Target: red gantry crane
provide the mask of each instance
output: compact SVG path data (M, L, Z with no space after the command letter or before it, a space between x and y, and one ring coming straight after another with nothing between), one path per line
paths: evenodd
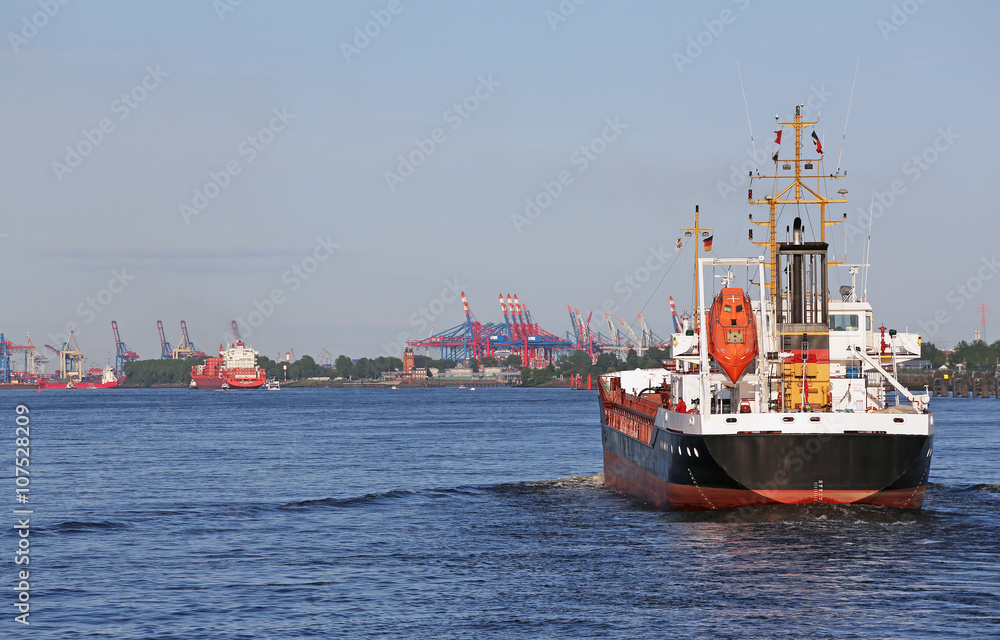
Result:
M111 324L116 347L115 371L119 373L123 372L124 362L139 360L138 354L127 347L127 345L121 340L117 323L114 319Z
M476 320L469 307L464 291L461 295L465 319L463 323L438 334L434 334L423 340L413 340L406 342L409 347L437 347L441 349L441 358L462 361L474 358L480 360L485 357L497 357L497 352L519 355L526 367L543 367L554 361L556 352L563 352L573 348L574 343L547 332L533 322L527 309L522 313L521 304L516 297L508 295L506 303L502 294L498 296L504 319L503 323L482 323Z
M162 321L157 320L157 325L161 347L161 359L170 359L172 356L172 349L170 343L166 341Z
M182 334L182 342L173 352L175 359L188 358L201 358L206 356L205 352L199 350L189 337L186 321L182 320L180 322Z

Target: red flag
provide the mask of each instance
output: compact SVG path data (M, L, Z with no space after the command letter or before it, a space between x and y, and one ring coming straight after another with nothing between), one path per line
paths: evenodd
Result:
M707 252L712 250L712 246L713 238L715 236L709 236L705 238L704 239L704 250Z
M776 135L775 143L780 145L781 144L781 140L782 130L778 130L774 132Z
M816 148L817 153L823 154L821 143L817 135L814 130L812 133L812 137L814 141Z

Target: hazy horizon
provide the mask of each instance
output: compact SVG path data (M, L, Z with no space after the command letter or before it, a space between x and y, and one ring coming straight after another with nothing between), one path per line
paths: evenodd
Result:
M222 0L158 4L13 0L0 7L3 76L0 256L7 267L0 329L12 342L57 345L72 324L89 366L102 366L115 355L110 322L116 319L124 341L143 358L159 357L158 319L176 347L184 319L196 346L211 354L237 318L249 343L263 354L394 356L403 343L465 322L455 291L465 291L473 313L481 322L502 321L497 295L516 294L543 328L561 336L571 329L566 305L594 314L591 329L606 331L603 308L631 323L641 310L654 333L670 334L669 295L681 310L691 309L691 245L678 255L673 246L700 206L702 225L714 228L714 256L761 254L747 239L749 213L760 219L767 210L746 204L746 168L757 158L771 162L775 113L787 118L803 103L825 150L822 172L848 171L828 188L849 190L845 224L827 230L836 258L863 263L869 208L874 209L867 289L878 322L949 349L981 327L977 305L988 304L985 340L1000 339L995 209L977 183L999 138L995 119L973 115L997 96L1000 8L993 3L851 2L772 5L745 0L704 3L562 1L482 3L408 1L257 3ZM846 268L831 272L830 291L850 282ZM781 226L799 213L782 209Z

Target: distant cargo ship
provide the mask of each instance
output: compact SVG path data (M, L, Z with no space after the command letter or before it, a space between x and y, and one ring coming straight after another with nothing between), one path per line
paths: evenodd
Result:
M111 366L107 366L102 372L99 380L85 380L76 381L70 380L61 382L57 381L49 381L43 380L37 385L39 389L90 389L115 388L119 386L125 376L118 376Z
M220 344L220 357L207 358L205 364L193 366L191 372L191 388L206 389L252 389L262 387L267 382L266 371L256 365L256 357L258 352L246 346L241 340L237 341L225 351Z

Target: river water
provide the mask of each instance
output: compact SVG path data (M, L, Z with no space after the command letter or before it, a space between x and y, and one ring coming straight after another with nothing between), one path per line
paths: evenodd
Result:
M930 489L921 512L828 505L756 508L697 513L659 513L603 487L597 393L565 389L330 389L263 391L126 390L3 392L8 469L0 573L0 636L15 638L213 639L258 638L984 638L1000 636L1000 400L935 398L936 434ZM15 406L30 409L30 483L27 503L15 503ZM19 541L15 509L30 513L30 567L14 565ZM18 571L29 568L29 627L18 622Z

